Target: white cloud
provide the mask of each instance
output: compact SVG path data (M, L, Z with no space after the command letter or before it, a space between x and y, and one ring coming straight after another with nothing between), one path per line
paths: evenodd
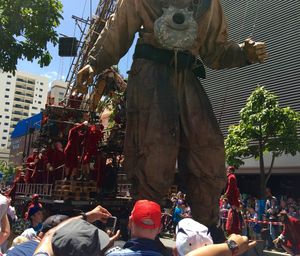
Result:
M49 79L49 83L50 83L55 80L57 80L58 76L58 73L56 71L52 71L48 72L44 74L41 75Z

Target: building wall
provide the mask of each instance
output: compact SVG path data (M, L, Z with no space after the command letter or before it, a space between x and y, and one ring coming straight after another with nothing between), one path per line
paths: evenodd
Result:
M61 80L56 80L51 83L51 89L49 93L49 99L50 97L54 99L53 105L57 106L64 98L64 96L66 92L67 87L67 83Z
M222 0L221 2L228 21L229 29L229 39L240 43L251 35L254 40L266 42L269 54L269 58L265 64L254 64L246 67L216 71L207 70L207 79L203 80L202 83L209 97L213 107L214 112L224 136L226 137L229 125L238 124L239 119L239 112L245 104L247 99L257 86L259 84L264 86L270 91L274 93L278 96L280 105L283 107L289 106L300 113L300 74L299 69L300 65L300 1L290 0L283 1L279 0L268 0L264 1L248 0ZM288 168L290 173L291 171L300 173L300 156L299 153L296 157L286 156L279 158L275 163L275 169L279 172L283 172ZM257 162L253 159L246 162L245 166L241 168L241 172L257 173L258 167Z
M48 79L44 77L35 75L20 71L16 71L15 75L8 73L0 72L0 94L2 98L0 102L0 156L6 156L10 144L10 136L16 124L21 120L36 114L40 112L45 106L47 97L48 85Z

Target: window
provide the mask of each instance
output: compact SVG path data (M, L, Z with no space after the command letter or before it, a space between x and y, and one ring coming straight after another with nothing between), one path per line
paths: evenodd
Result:
M5 105L10 105L10 102L5 102Z
M5 144L1 144L2 147L5 147L7 145Z
M3 135L2 139L5 140L8 138L4 136Z
M9 95L5 95L5 98L9 98Z
M8 130L4 129L3 132L8 132Z
M5 116L5 118L9 118L9 116Z
M42 95L39 95L39 98L42 98Z
M42 85L43 85L43 82L39 83Z
M38 101L38 104L41 104L41 101Z
M10 124L8 123L4 123L5 126L8 126Z
M11 82L6 82L6 84L11 84Z
M38 108L33 106L32 109L37 110Z
M10 91L10 88L6 88L5 91Z
M59 92L59 96L64 96L64 92Z
M9 112L9 109L4 109L5 112Z
M12 76L11 75L7 75L7 78L12 78Z
M0 115L0 118L2 118L2 115Z
M44 90L42 89L38 89L42 92Z

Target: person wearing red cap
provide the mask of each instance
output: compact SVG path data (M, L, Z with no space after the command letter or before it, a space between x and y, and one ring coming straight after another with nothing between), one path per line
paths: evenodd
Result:
M111 256L126 255L151 255L155 256L158 255L162 255L162 250L161 245L156 239L156 238L160 231L161 227L161 210L160 206L156 203L152 201L146 200L140 200L136 202L129 218L129 222L128 226L131 234L131 237L120 250L114 249L114 251L108 251L107 255Z

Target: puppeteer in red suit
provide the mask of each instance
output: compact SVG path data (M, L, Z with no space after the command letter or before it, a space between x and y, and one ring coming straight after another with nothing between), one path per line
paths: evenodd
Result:
M28 183L33 183L32 176L33 173L35 169L36 163L36 159L38 155L38 150L36 147L34 150L33 148L33 153L31 155L30 154L26 160L26 169L25 182Z
M46 184L48 179L47 166L48 162L47 151L45 148L42 148L40 153L36 156L35 161L36 165L31 177L33 183L42 184Z
M78 162L78 157L81 153L81 149L80 151L82 140L83 142L85 132L81 131L85 129L86 129L88 122L86 121L81 124L76 125L72 128L70 130L68 136L68 142L66 146L64 151L65 157L65 177L68 178L72 177L77 174Z
M56 142L54 145L54 146L55 147L48 151L49 171L49 184L56 182L54 181L57 180L61 180L63 175L63 171L65 163L65 156L62 144L61 142Z
M99 142L103 139L103 125L99 123L97 123L97 124L89 126L83 144L84 150L82 162L83 166L84 177L85 176L89 175L90 171L90 166L91 158L96 156L97 154L97 150Z
M279 216L279 221L281 221L282 222L284 226L283 231L278 238L273 241L276 246L281 245L286 251L287 252L292 255L300 255L300 220L291 216L288 215L286 211L281 211L278 216Z
M227 169L227 184L226 188L225 197L227 198L231 208L228 212L228 216L226 224L226 230L228 234L229 235L234 233L236 234L240 234L241 232L241 225L238 212L238 209L240 206L239 200L240 196L239 190L237 186L237 180L235 174L235 167L230 165Z

